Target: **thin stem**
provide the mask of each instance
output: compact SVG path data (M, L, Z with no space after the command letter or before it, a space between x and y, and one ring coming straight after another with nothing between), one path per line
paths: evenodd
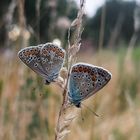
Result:
M81 35L83 31L82 26L82 18L84 14L84 12L85 0L80 0L80 8L78 12L77 17L72 23L71 26L68 31L68 47L66 53L67 53L66 56L66 60L67 64L66 65L68 73L66 84L63 92L63 99L61 107L59 113L57 123L55 136L55 140L59 140L63 138L60 137L64 137L59 134L62 132L62 128L66 127L67 129L67 126L71 124L70 122L72 121L74 117L73 116L71 117L70 115L69 119L67 118L62 118L64 117L64 113L65 111L69 106L70 105L68 101L68 83L70 75L70 72L73 60L74 60L74 55L76 55L77 51L76 52L73 56L71 55L70 50L73 46L76 47L77 50L79 50L78 48L80 44L82 43L80 43L81 37ZM70 40L71 34L71 27L72 29L74 24L75 29L74 36L74 40L72 44ZM60 121L63 120L65 121L64 126L65 124L67 119L68 124L66 124L67 125L62 127L61 124L64 124ZM66 133L69 132L68 130Z

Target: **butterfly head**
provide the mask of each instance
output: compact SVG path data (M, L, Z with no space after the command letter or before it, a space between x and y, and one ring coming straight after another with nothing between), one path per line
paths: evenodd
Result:
M45 82L46 85L49 85L51 82L46 79Z
M77 108L81 108L81 102L76 103L74 104Z

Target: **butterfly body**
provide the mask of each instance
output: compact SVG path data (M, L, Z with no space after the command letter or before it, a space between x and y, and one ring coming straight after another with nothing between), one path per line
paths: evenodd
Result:
M45 44L41 44L37 46L32 46L25 48L20 51L19 51L18 55L21 60L29 67L38 74L45 79L47 85L48 84L52 82L58 77L59 73L60 70L63 65L64 61L65 53L64 49L63 49L56 45L52 43L47 43Z
M111 78L111 74L106 70L102 68L97 66L91 65L84 63L78 63L73 66L72 67L69 82L69 90L68 95L69 101L75 105L76 107L80 107L81 101L82 101L88 98L94 94L102 88L108 83Z

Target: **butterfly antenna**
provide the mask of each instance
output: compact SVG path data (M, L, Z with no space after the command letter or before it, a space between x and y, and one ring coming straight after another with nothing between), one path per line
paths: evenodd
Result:
M99 117L99 115L92 110L87 106L85 104L81 103L84 107L85 107L92 113L96 116Z

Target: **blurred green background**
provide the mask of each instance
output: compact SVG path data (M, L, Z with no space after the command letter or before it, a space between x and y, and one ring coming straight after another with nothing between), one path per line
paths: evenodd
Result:
M54 138L56 123L62 100L62 90L59 86L52 84L48 86L44 85L42 78L41 78L28 68L18 59L17 52L22 48L33 45L59 40L63 48L67 48L67 43L68 29L71 23L76 17L79 6L72 0L1 0L0 3L0 140L53 140ZM83 102L101 116L98 118L93 115L88 109L82 108L84 120L83 122L81 115L71 124L71 131L64 140L78 139L76 140L140 140L140 55L140 5L134 1L114 0L106 0L104 4L100 7L99 7L94 15L90 17L85 13L83 20L83 24L84 30L82 36L82 45L77 57L77 62L85 62L104 67L110 71L113 76L108 85L92 97Z

